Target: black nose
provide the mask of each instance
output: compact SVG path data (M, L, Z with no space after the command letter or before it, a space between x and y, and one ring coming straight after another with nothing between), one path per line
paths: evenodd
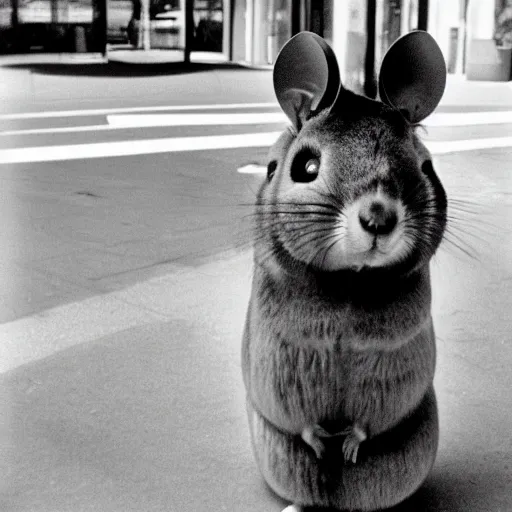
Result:
M378 201L373 201L367 206L361 209L359 216L360 223L364 230L374 235L386 235L391 233L397 224L397 214L395 208L384 204Z

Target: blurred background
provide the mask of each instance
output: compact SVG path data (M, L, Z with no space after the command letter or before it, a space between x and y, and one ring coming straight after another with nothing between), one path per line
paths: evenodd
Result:
M345 87L376 98L378 70L385 52L400 35L417 28L430 31L441 48L449 71L446 90L437 110L423 122L418 134L430 150L449 198L449 230L432 263L433 314L438 342L438 365L435 380L440 412L441 439L435 467L422 489L392 512L510 512L512 508L512 314L512 20L512 0L0 0L0 512L279 512L286 505L263 484L251 450L240 365L240 345L252 276L251 213L259 186L265 180L268 148L288 124L273 91L272 66L281 47L291 35L306 29L322 35L334 48Z
M171 50L182 52L186 61L192 52L212 52L218 59L260 65L271 64L285 41L298 31L309 30L322 35L335 49L345 75L345 82L372 91L372 71L392 42L400 35L415 29L429 30L441 46L450 73L465 73L473 79L509 80L512 55L512 3L508 0L343 0L12 0L0 0L0 54L43 52L106 52L118 49Z

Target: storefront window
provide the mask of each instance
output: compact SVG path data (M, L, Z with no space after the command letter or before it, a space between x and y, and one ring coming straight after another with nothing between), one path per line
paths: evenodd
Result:
M511 48L512 46L512 0L502 0L497 3L499 3L496 15L496 22L495 26L494 39L498 47Z
M405 0L404 3L402 13L402 34L418 29L418 19L419 9L418 0Z
M345 64L344 83L350 89L357 91L361 91L364 85L365 76L364 69L367 39L366 28L366 23L367 9L366 0L349 0L349 15L347 39L347 49L345 55Z
M376 50L375 61L378 70L385 54L392 44L397 39L404 33L417 28L417 22L418 4L417 0L385 0L377 3L376 30Z
M184 0L147 0L150 2L149 6L150 20L149 31L150 47L160 49L181 49L184 47L185 35L184 25L185 21ZM133 13L127 29L127 33L129 42L136 47L141 47L143 39L142 35L143 27L140 21L142 4L140 0L133 0Z
M185 0L150 0L150 48L167 49L183 49L185 45ZM193 15L194 24L192 28L194 35L192 47L192 51L202 51L223 52L223 0L194 0ZM133 0L132 14L126 31L128 42L135 46L140 48L141 32L141 0ZM109 21L109 36L112 42L114 38L122 39L122 30L111 26ZM122 0L113 0L118 2Z
M194 19L195 33L193 50L200 51L222 52L223 32L223 23L224 19L223 12L223 0L195 0L194 5Z
M267 6L267 17L266 21L267 27L267 62L270 63L274 62L279 52L291 35L291 6L289 0L269 0Z
M0 53L25 53L34 51L55 52L73 52L102 51L101 45L105 31L99 36L93 32L98 24L99 17L93 15L98 4L93 5L93 1L103 0L0 0Z
M9 52L12 45L11 24L12 26L13 11L10 0L0 0L0 54Z
M52 23L52 8L50 0L21 0L18 4L18 23ZM56 9L54 15L56 19Z
M379 51L380 59L382 59L393 42L400 37L401 33L402 1L400 0L387 0L382 3L382 13L379 42Z
M20 0L18 6L18 22L21 24L44 23L91 23L93 18L92 0L68 0L64 1L52 0Z
M11 0L0 0L0 28L5 28L10 27L12 18L12 11Z
M111 44L124 44L128 43L128 27L133 11L133 5L132 0L108 0L107 8L108 12L107 18L108 22L107 33L107 42Z

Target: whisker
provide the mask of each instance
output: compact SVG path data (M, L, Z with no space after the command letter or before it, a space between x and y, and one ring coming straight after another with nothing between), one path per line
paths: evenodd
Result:
M469 244L467 240L466 240L456 232L454 232L448 225L447 228L445 232L446 235L450 236L458 241L459 243L464 244L471 249L474 250L474 248ZM485 242L486 241L480 238L481 241Z
M451 247L455 248L460 251L473 260L479 261L479 258L477 257L477 253L474 247L458 235L450 231L446 231L442 242L447 242ZM441 248L443 247L443 243L441 243Z
M473 199L467 199L459 198L455 196L449 194L448 201L450 203L458 204L471 207L478 206L486 206L482 203L479 203L479 202Z
M283 202L274 202L270 203L256 202L255 205L257 207L263 207L274 208L278 206L294 206L299 208L316 207L323 208L337 212L339 212L339 208L331 204L326 203L314 202L310 202L304 203L287 201Z
M329 236L330 233L332 233L332 229L325 228L323 229L316 229L306 233L299 233L290 240L295 243L300 241L300 245L296 246L295 248L301 249L308 244L312 245L319 241L324 237Z
M460 233L486 244L489 243L489 239L485 237L489 235L489 231L484 229L484 227L474 226L475 225L467 226L458 222L449 222L446 227L447 232ZM490 225L488 226L495 227Z
M324 217L320 216L313 219L311 218L302 218L284 219L274 215L262 216L254 215L256 216L245 216L240 220L251 221L259 221L265 225L282 225L284 226L288 224L308 224L325 223L336 224L336 220L331 217Z
M297 241L302 239L302 243L294 248L301 249L308 245L312 245L312 244L330 236L332 236L332 229L325 228L323 229L315 229L310 231L306 233L302 233L293 240ZM312 235L318 235L316 236L310 236Z
M333 249L334 246L342 240L342 237L338 236L335 235L337 234L330 235L332 239L333 237L333 242L328 245L323 254L321 267L325 266L325 262L329 252Z
M474 261L480 261L478 257L469 250L463 247L449 237L445 237L439 248L441 250L445 250L449 254L454 256L460 259L456 251L459 251L469 258ZM447 246L447 245L457 250L454 252L450 251Z
M306 247L315 245L329 239L334 236L341 238L339 234L332 233L332 230L322 230L322 231L317 230L313 230L306 235L299 238L303 238L302 242L294 246L294 251L299 253ZM329 231L328 235L324 232ZM314 234L318 236L310 236ZM323 247L319 248L322 249Z
M305 215L303 216L314 214L336 217L340 216L339 212L332 211L328 210L314 209L296 209L274 208L262 208L258 207L254 210L253 214L270 215L284 214L297 215Z
M303 217L307 219L313 216L335 218L339 216L331 212L315 211L300 211L274 210L272 211L256 211L246 215L249 216L258 216L265 217L282 216L287 215L292 216Z
M495 224L492 223L484 219L476 218L469 218L456 212L454 213L448 213L446 218L450 219L455 220L459 222L463 222L471 225L486 224L484 225L495 227Z
M461 205L451 204L453 203L448 202L448 211L454 211L463 213L468 215L477 216L481 214L481 213L477 211L473 208L466 207Z

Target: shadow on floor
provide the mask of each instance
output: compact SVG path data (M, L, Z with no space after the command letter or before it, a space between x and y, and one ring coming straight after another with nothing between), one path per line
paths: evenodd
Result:
M454 473L453 468L435 471L415 494L397 506L384 510L380 512L467 512L471 511L478 512L496 510L495 505L500 496L505 496L510 483L506 474L498 471L491 471L475 476L470 468L474 467L474 461L460 461L461 466L458 472ZM337 510L313 508L306 508L306 512L340 512ZM468 469L464 471L464 462L468 464Z
M151 63L123 63L125 62L85 63L29 63L11 64L3 66L4 68L18 70L27 70L33 73L45 75L76 76L105 77L131 77L188 74L200 72L225 70L262 71L256 69L233 63L191 63L187 64L183 62Z

